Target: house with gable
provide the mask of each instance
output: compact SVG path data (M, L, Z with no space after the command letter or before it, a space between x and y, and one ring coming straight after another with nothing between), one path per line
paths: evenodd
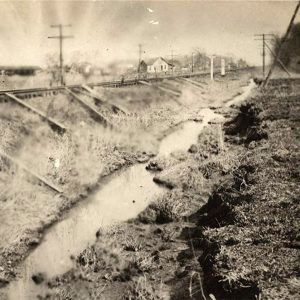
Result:
M142 73L167 73L171 71L174 66L174 65L169 62L165 59L161 57L156 58L147 60L142 60L140 63L139 67L139 71Z

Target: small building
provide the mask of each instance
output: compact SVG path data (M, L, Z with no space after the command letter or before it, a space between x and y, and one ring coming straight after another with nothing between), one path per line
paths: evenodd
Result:
M10 75L8 76L17 75L26 76L35 75L38 70L41 70L41 68L36 66L0 66L0 74L5 75Z
M139 71L145 73L145 72L150 73L166 73L171 71L174 66L174 65L170 63L165 59L161 57L157 58L156 58L148 60L147 61L143 60L141 61L139 67Z

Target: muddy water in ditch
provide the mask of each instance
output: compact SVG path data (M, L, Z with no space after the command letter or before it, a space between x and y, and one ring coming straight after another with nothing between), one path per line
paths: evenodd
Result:
M172 133L163 139L160 145L159 150L159 155L164 155L166 156L173 152L180 150L187 151L191 145L197 143L198 136L201 131L207 124L210 120L217 118L221 120L222 116L216 114L211 110L207 108L202 109L199 115L203 117L202 122L188 121L183 124L182 128Z
M76 256L89 245L94 243L96 238L95 234L100 227L127 220L134 217L140 212L146 208L150 201L163 192L163 189L157 186L153 181L153 175L144 169L147 164L140 164L130 167L125 171L118 174L103 187L96 192L93 196L72 209L65 217L62 221L52 226L45 236L41 244L28 256L23 265L19 279L9 285L8 292L9 299L16 299L20 300L35 299L37 295L45 295L47 289L44 283L37 285L32 281L32 274L44 273L46 278L50 278L63 273L72 268L74 262L69 258L72 255ZM203 116L202 123L189 121L183 124L182 128L171 134L161 141L159 155L168 155L174 151L181 150L186 151L192 144L197 142L198 135L206 124L211 120L221 116L215 114L210 109L202 109L199 114Z
M243 92L239 95L235 97L231 100L227 102L225 106L228 107L230 107L232 105L237 105L239 104L247 98L250 94L253 89L256 85L253 79L250 79L250 80L249 84L243 87Z

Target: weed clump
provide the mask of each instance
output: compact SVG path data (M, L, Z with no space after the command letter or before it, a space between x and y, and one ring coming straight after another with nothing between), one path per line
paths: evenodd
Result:
M216 126L208 126L210 127L205 127L201 132L198 138L197 147L197 151L192 154L194 154L194 158L200 162L201 163L206 160L220 153L220 138L221 138L217 129Z
M142 276L135 278L131 284L130 285L123 298L123 300L161 300L165 299L165 296L162 289L162 285L159 290L154 286L151 283L147 278L146 276Z
M149 205L145 210L138 215L138 220L143 223L155 223L162 224L171 222L180 219L183 215L185 211L184 209L184 205L172 192L168 192L161 196L156 200Z
M240 106L240 111L236 117L232 120L227 122L224 124L225 128L225 133L230 137L226 137L229 141L240 144L243 143L247 145L253 141L257 141L268 138L268 133L261 127L262 119L261 115L262 110L262 106L256 102L255 104L249 101L244 104Z
M87 248L77 257L76 261L79 267L83 270L87 271L91 269L95 272L104 272L112 276L120 273L126 266L126 262L123 254L122 253L122 249L115 239L106 236L98 239L96 244Z
M141 276L137 278L130 284L130 285L123 298L123 300L161 300L165 299L163 294L161 290L158 290L153 286L151 284L147 279L146 276Z

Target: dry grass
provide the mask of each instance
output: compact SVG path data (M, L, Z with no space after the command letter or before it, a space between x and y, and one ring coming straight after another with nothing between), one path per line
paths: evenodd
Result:
M100 228L97 233L97 236L104 236L112 238L110 239L115 239L121 246L123 250L128 251L139 252L142 248L142 244L141 239L134 235L129 227L123 224L122 225L118 224L114 224L116 225L112 225L105 228Z
M46 187L38 185L38 182L32 178L29 178L27 173L12 166L6 173L5 183L2 188L0 194L1 210L0 208L1 224L0 234L1 238L0 248L9 247L11 243L18 242L23 236L23 241L26 242L26 238L28 232L40 230L43 224L53 221L58 212L58 208L61 206L62 198L54 193L49 191Z
M181 201L182 192L177 194L177 195L173 192L168 192L158 198L149 205L144 211L139 214L137 218L140 222L145 223L166 223L178 220L186 213L184 202Z
M167 299L162 291L162 289L157 290L156 286L151 285L150 281L149 280L148 281L146 276L141 276L133 280L123 298L125 300L162 300Z
M86 249L78 256L76 260L81 270L87 273L91 270L97 273L101 272L109 280L118 275L124 270L127 265L127 263L121 246L116 239L110 237L106 235L98 238L97 243L93 246L91 246Z

